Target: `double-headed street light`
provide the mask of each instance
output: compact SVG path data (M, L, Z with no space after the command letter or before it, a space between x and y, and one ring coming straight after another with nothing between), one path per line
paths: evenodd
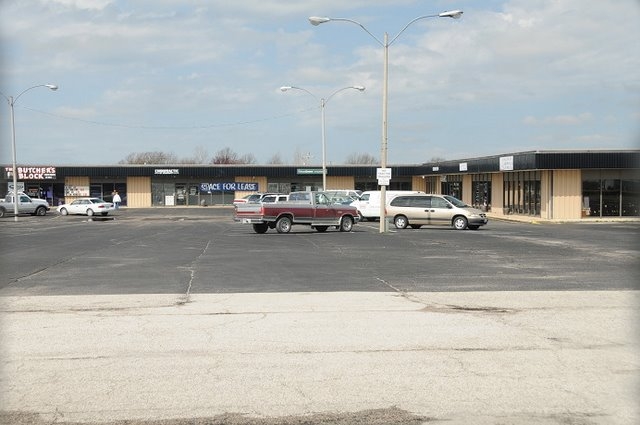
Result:
M322 166L323 190L327 189L326 180L327 175L326 162L326 151L325 128L325 105L334 95L344 90L351 89L357 90L361 92L365 90L365 86L347 86L335 91L325 99L326 98L320 98L321 114L322 154ZM284 92L294 89L296 90L300 90L307 93L317 100L319 99L311 92L303 88L295 86L284 86L279 89Z
M314 17L309 18L310 23L315 26L332 21L338 21L349 22L358 25L367 33L379 44L384 48L383 91L382 124L381 159L381 168L385 169L387 165L387 144L388 140L387 131L388 84L388 49L407 28L416 21L428 18L437 18L442 17L458 19L464 12L460 10L452 10L433 15L426 15L417 17L404 26L400 32L389 41L388 35L385 31L383 40L381 40L370 32L367 28L355 20L344 18ZM386 185L381 185L380 218L380 233L386 232L387 228L385 213L386 195Z
M14 109L15 102L25 93L30 90L40 87L45 87L54 91L58 89L58 85L48 84L40 84L28 88L24 90L14 98L13 96L5 96L4 94L0 93L7 100L10 107L11 130L12 140L12 155L13 159L12 164L13 186L14 204L14 221L18 222L18 216L19 210L18 205L19 199L17 187L17 168L16 151L15 132Z

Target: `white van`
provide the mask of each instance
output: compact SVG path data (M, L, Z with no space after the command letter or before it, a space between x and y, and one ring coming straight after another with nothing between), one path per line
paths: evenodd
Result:
M366 191L361 194L360 199L351 203L351 205L356 207L361 221L368 220L377 220L380 216L380 205L381 191ZM389 203L396 196L401 195L420 194L425 192L415 191L400 191L386 190L386 200L385 205Z

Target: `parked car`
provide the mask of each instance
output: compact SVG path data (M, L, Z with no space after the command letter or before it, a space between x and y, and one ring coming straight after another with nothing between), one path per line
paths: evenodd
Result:
M254 203L261 202L264 197L266 196L273 195L277 195L277 193L253 193L245 196L241 198L235 199L233 200L233 204L236 205L244 204L249 203Z
M50 206L46 200L30 197L24 193L19 192L17 197L18 199L18 214L30 214L40 216L44 216L50 210ZM0 200L0 217L3 217L8 214L13 214L15 211L14 194L11 192L6 195L4 199Z
M425 194L415 194L413 195L401 195L394 197L386 207L386 213L389 220L394 223L396 228L401 229L408 227L416 229L426 225L447 225L459 230L469 229L476 230L481 226L486 225L488 221L486 214L480 210L471 207L455 197L447 195Z
M359 200L362 193L362 191L354 190L327 190L323 192L331 201L335 198L344 199L348 197L354 200Z
M291 193L287 202L279 202L239 205L235 206L234 220L244 224L252 224L254 231L259 234L265 233L270 229L275 229L279 233L288 233L293 225L307 225L319 232L324 232L330 227L336 227L342 232L352 232L353 225L358 221L356 209L351 206L332 203L322 192L305 191Z
M78 214L90 216L98 214L105 216L110 212L115 210L114 203L107 202L100 198L88 197L84 198L79 198L70 203L61 205L57 208L59 213L64 216L71 214Z
M260 201L260 202L265 203L286 202L288 199L288 195L284 194L266 194Z
M380 216L381 191L376 190L374 191L366 191L362 193L359 199L351 203L351 205L356 207L361 220L363 221L368 220L378 220ZM425 193L424 192L414 191L394 191L386 190L386 200L385 205L396 196L400 195Z

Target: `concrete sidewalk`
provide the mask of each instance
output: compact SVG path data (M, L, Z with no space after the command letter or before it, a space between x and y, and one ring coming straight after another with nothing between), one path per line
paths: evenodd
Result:
M242 419L297 416L309 419L320 413L360 412L369 409L400 409L422 419L417 422L438 421L449 424L639 424L640 368L638 329L640 296L637 292L333 293L292 293L192 295L188 300L179 295L60 297L0 297L2 331L0 404L5 412L18 412L14 417L40 418L41 423L131 421L170 419L209 418L236 412Z

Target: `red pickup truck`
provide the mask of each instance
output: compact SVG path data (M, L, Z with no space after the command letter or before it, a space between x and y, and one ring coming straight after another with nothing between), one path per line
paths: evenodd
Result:
M349 205L335 204L322 192L305 191L307 192L294 192L289 195L289 199L285 202L248 204L240 208L236 206L234 213L234 220L244 224L252 224L255 232L260 234L265 233L269 229L275 229L279 233L288 233L294 225L308 225L320 232L324 232L330 227L335 227L344 232L350 232L355 224L359 219L356 208Z

